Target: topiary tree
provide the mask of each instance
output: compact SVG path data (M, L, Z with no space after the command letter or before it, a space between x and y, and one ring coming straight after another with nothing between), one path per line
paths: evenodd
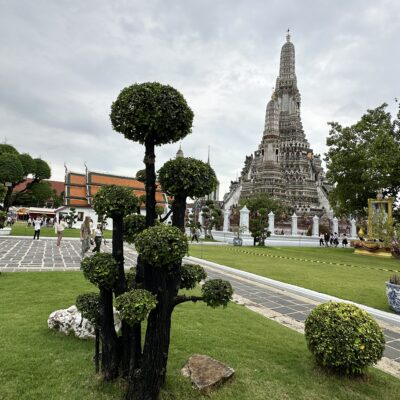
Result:
M140 367L131 372L126 399L144 399L153 400L157 399L161 387L165 380L170 341L171 319L172 312L177 305L189 301L205 301L210 307L226 306L232 296L233 291L230 283L219 279L207 281L203 287L201 296L178 295L179 289L183 288L190 289L207 277L203 267L196 265L182 264L182 257L186 254L188 246L186 235L177 227L161 224L146 229L136 237L135 245L144 265L144 287L156 297L158 305L151 311L147 320L147 326Z
M78 217L78 215L76 211L76 208L72 207L71 207L69 212L67 216L66 217L66 221L68 225L69 228L72 228L76 221L77 221Z
M163 165L158 172L160 184L165 192L169 195L174 197L172 208L173 215L172 220L173 225L178 227L184 231L184 227L186 206L186 197L201 197L210 193L214 190L217 184L217 179L214 171L209 164L193 158L187 158L181 157L176 159L170 160Z
M207 200L202 208L201 213L203 220L203 227L205 235L205 238L209 238L213 239L212 233L212 229L214 228L218 229L222 225L223 221L223 217L221 209L217 203L211 200Z
M98 293L89 292L91 293L85 293L77 296L76 301L76 305L77 309L81 312L83 318L85 318L94 326L95 332L95 370L97 374L99 371L99 365L100 343L99 327L100 325L100 297Z
M110 380L114 379L118 376L120 361L120 348L118 338L114 327L113 304L113 289L118 273L118 264L112 255L107 253L97 253L94 255L83 259L81 263L81 268L86 279L98 287L100 291L99 306L99 319L100 333L102 344L102 368L105 380Z
M124 135L127 139L135 141L145 145L145 156L144 161L145 165L146 209L146 221L148 226L153 226L156 218L155 207L155 146L175 142L184 138L191 130L193 118L193 112L188 106L183 96L175 89L170 86L155 82L138 84L123 88L116 101L112 104L110 117L114 130Z
M367 312L351 304L333 302L329 302L315 307L305 321L305 336L308 347L316 359L317 364L342 374L350 375L363 373L367 367L377 362L382 357L385 345L384 336L379 326Z
M93 207L97 214L103 218L111 218L113 221L113 230L112 253L119 266L119 271L116 286L116 295L122 294L125 291L126 287L124 272L123 239L123 221L124 217L136 211L138 204L138 200L131 188L114 185L105 185L100 188L93 198Z

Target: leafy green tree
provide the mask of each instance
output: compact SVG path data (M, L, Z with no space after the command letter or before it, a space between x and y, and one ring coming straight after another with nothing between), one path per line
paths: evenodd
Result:
M114 130L124 135L127 139L135 141L145 145L145 156L144 161L145 165L146 209L146 221L148 226L153 226L156 218L155 205L155 192L156 188L155 179L155 146L175 142L184 138L191 130L193 118L193 112L188 106L183 96L175 89L170 86L155 82L138 84L123 88L116 101L112 104L110 117Z
M395 120L386 109L387 105L383 104L375 109L369 110L361 118L358 122L348 127L344 127L336 122L330 122L330 130L327 142L329 148L325 158L327 165L327 178L333 185L333 189L329 194L329 201L337 216L346 216L351 215L361 217L365 216L365 208L369 198L375 198L378 191L382 189L384 195L397 198L400 188L400 109Z
M15 187L24 180L27 176L31 175L33 179L23 192L27 191L44 179L50 178L51 174L50 168L46 162L40 159L33 159L28 153L20 154L13 146L6 144L0 144L0 183L5 184L7 183L7 192L4 199L4 207L7 211L12 204L13 199L12 194Z
M250 212L249 215L249 229L254 239L254 245L258 242L263 245L268 234L267 227L268 229L268 213L272 211L275 215L275 220L280 221L286 219L289 211L288 207L281 201L263 193L253 197L241 199L240 204L240 208L247 206Z
M160 185L166 193L174 198L172 205L172 222L174 226L178 226L182 230L184 230L185 215L186 207L186 201L187 197L202 197L212 192L215 188L217 184L217 179L214 171L209 164L189 157L181 157L167 161L158 172Z

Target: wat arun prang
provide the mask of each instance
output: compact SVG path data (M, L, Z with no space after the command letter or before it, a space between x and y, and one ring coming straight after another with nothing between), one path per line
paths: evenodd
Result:
M326 182L319 155L314 155L305 136L300 115L300 106L301 100L300 93L297 87L297 80L295 72L295 49L288 32L285 43L281 50L279 76L277 77L275 89L271 99L267 104L264 129L261 143L258 149L250 156L246 156L245 164L240 177L237 181L231 182L230 191L224 197L224 208L228 209L239 202L240 198L248 198L262 193L266 193L273 197L280 199L294 210L297 215L321 215L331 211L327 197L329 187Z

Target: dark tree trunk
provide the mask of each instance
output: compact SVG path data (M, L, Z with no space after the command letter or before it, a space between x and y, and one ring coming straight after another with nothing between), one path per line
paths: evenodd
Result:
M145 142L145 156L144 160L146 172L146 181L145 185L146 193L146 227L155 226L155 221L157 217L155 209L156 202L155 199L156 184L155 165L155 160L154 141L150 139Z
M144 269L145 271L145 285L146 289L157 295L158 305L150 314L147 323L147 327L141 367L135 371L129 385L125 400L157 400L159 392L165 380L170 340L171 316L179 288L180 278L180 263L176 263L168 268L153 266L146 264Z
M185 225L184 227L185 223L186 201L186 195L178 195L174 197L174 200L172 206L172 225L177 227L183 231L184 233Z
M120 357L120 352L118 338L114 328L113 305L113 294L111 290L100 288L100 332L102 343L102 367L104 379L108 381L117 378L118 374Z
M94 357L95 365L95 370L96 374L99 373L99 362L100 344L99 329L96 325L95 332L95 359Z
M118 296L126 291L126 282L124 268L124 262L123 239L123 214L117 214L113 216L113 227L112 250L112 254L118 265L118 276L114 287L115 295Z
M13 190L15 186L13 185L11 186L7 186L7 190L3 203L3 209L7 212L12 203L11 199Z

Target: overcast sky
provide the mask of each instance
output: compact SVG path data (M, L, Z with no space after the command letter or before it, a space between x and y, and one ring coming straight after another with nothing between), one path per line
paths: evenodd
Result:
M25 0L0 0L0 139L14 145L19 151L42 157L50 163L54 180L64 180L64 161L70 170L83 173L85 160L90 170L132 176L143 167L143 146L127 140L112 130L109 118L110 106L122 88L136 82L157 81L174 86L184 95L195 115L192 133L181 142L184 155L207 160L208 145L211 150L211 162L221 183L220 197L227 190L230 182L240 173L245 156L256 150L262 136L266 104L269 100L279 68L280 50L285 41L286 29L290 28L296 51L296 72L302 100L301 113L306 135L315 153L325 153L328 130L327 121L337 121L343 124L355 122L369 108L374 108L385 102L390 104L390 111L395 111L394 97L400 97L399 73L400 69L400 0L273 1L197 0L155 1L111 0L107 1ZM174 156L180 145L176 144L156 148L157 168Z

